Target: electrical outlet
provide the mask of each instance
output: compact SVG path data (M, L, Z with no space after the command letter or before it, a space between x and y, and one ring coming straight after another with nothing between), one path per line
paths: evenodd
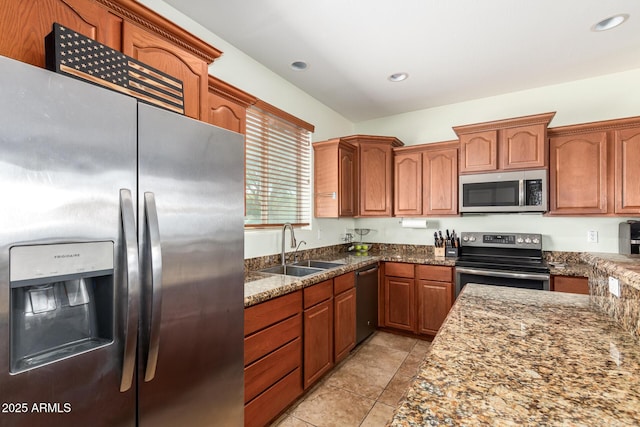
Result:
M618 279L613 277L609 277L608 281L610 293L614 295L619 298L620 296L620 290L619 281Z
M598 243L598 231L593 230L589 230L587 233L587 242L590 243Z

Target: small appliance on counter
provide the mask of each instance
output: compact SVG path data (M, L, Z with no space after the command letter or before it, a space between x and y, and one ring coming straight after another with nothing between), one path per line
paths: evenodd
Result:
M619 254L640 254L640 221L630 220L629 221L623 222L619 224Z

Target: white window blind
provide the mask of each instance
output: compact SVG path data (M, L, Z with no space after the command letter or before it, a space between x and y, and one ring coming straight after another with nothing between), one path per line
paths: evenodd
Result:
M287 222L298 225L309 224L311 212L310 197L310 163L311 131L255 106L247 108L246 135L245 181L246 193L245 201L246 207L245 226L256 226L281 225Z

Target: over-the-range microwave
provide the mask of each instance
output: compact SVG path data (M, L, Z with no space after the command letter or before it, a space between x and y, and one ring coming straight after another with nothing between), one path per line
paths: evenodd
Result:
M459 212L464 213L518 212L544 212L548 211L547 169L537 169L535 170L464 175L459 176Z

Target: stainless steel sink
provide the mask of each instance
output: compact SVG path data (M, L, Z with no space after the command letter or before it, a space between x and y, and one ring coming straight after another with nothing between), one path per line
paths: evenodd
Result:
M293 265L307 267L323 269L329 269L344 266L344 264L338 263L321 261L311 260L305 260L307 261L302 261L294 263Z
M284 266L280 265L277 266L260 270L259 271L263 273L278 274L292 276L301 277L321 272L325 269L305 267L294 265L286 265Z

